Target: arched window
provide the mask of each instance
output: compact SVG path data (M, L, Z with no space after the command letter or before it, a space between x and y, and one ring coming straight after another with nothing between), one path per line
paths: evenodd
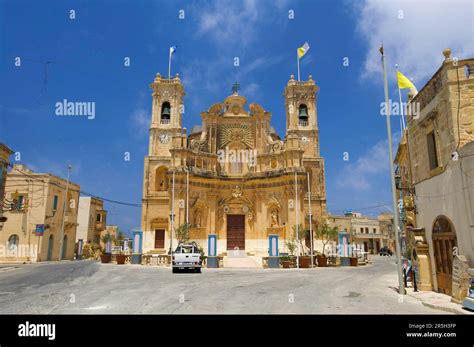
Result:
M306 104L301 104L298 109L298 113L299 125L302 126L307 126L308 124L308 108Z
M168 190L167 167L161 166L156 169L155 176L155 190L158 191L166 191Z
M433 233L439 232L442 233L454 233L454 228L452 227L452 223L446 217L442 216L438 216L433 225Z
M18 235L14 234L8 238L8 249L9 251L13 251L17 249L19 239Z
M161 124L169 124L170 122L171 110L170 103L168 102L164 102L162 105L161 112L161 116L160 121L161 119Z

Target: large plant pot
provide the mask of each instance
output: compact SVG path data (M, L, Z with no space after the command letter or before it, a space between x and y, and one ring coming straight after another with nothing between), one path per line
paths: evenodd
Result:
M318 263L318 267L327 267L328 263L328 258L324 256L325 257L321 256L319 256L317 257Z
M303 268L310 268L311 262L311 257L305 256L301 256L299 260L300 260L300 267Z
M111 260L111 254L101 254L100 256L101 260L101 263L109 263Z
M358 258L356 257L351 257L350 260L350 265L353 266L357 266L358 264Z
M126 259L126 255L118 254L117 253L116 258L117 264L125 264Z
M291 268L292 262L288 260L289 261L282 261L282 264L283 268Z

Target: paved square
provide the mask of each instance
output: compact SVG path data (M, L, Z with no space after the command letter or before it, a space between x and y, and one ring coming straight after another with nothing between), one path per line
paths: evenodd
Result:
M395 258L373 256L373 264L354 268L278 269L204 269L202 274L186 273L172 274L170 268L151 266L105 264L89 261L67 261L55 263L23 265L13 268L0 268L0 313L39 314L90 314L165 313L189 314L204 313L216 314L223 313L275 313L392 314L447 313L423 306L421 302L405 295L401 303L395 288L397 281Z

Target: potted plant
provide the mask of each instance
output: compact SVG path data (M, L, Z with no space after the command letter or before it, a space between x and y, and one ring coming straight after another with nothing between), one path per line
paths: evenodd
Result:
M283 268L291 268L293 262L293 258L290 256L281 256L280 259L280 264L281 264Z
M323 245L322 254L317 256L318 267L327 267L328 263L328 259L325 253L325 248L328 242L336 240L338 233L338 227L331 227L326 223L321 223L316 230L316 235L321 241Z
M117 235L113 240L115 246L121 246L122 241L124 240L124 236L123 232L119 231L117 234ZM115 257L118 265L119 264L125 264L126 258L127 257L126 255L122 253L122 249L121 248L119 254L116 254Z
M286 261L288 261L287 265L286 265L282 263L283 267L286 268L285 266L288 266L288 268L292 267L294 265L295 253L297 248L297 244L295 239L293 238L294 239L289 239L285 241L289 254L291 255L287 256L286 257Z
M112 236L109 232L101 237L101 240L104 244L104 248L101 249L101 253L100 258L102 263L109 263L111 260L111 254L109 250L107 249L110 244L112 241Z
M304 242L306 238L306 237L309 233L309 230L304 230L301 224L300 224L293 226L294 234L298 236L299 250L300 257L299 258L299 266L302 268L310 268L311 264L311 257L307 255L306 256Z

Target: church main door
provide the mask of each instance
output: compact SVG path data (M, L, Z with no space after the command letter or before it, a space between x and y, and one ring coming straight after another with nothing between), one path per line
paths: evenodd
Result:
M240 250L245 250L245 215L227 215L227 250L233 250L237 248Z

